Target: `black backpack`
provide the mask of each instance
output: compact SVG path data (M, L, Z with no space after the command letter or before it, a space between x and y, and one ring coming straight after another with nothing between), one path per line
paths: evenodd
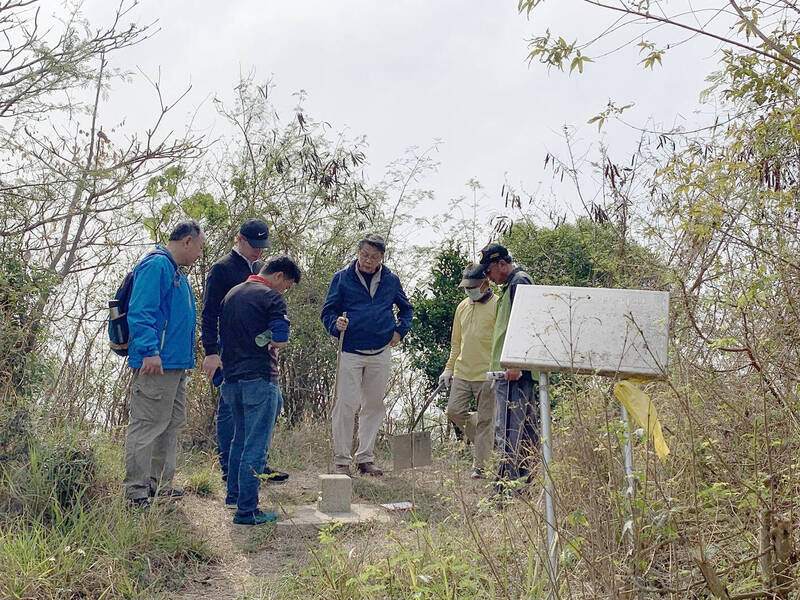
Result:
M127 316L134 279L134 270L127 273L112 299L108 303L109 316L108 321L108 328L109 344L112 351L121 356L128 356L128 351L130 334L127 320ZM145 257L158 254L167 256L173 264L173 259L168 253L161 250L157 250L148 253Z

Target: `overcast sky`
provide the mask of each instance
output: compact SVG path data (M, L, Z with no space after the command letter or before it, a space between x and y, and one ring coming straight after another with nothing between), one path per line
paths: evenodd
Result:
M260 0L141 0L133 14L140 23L157 21L160 30L150 41L116 56L114 66L158 74L167 93L176 93L191 82L193 90L182 106L185 121L202 104L196 125L215 133L210 96L229 98L240 74L254 70L258 80L273 79L275 105L289 117L296 100L292 92L306 90L306 111L351 136L366 135L371 178L379 179L387 163L401 156L409 146L429 147L436 138L443 141L435 158L441 166L421 184L434 192L435 201L424 208L428 216L444 210L450 199L468 194L467 181L474 176L484 185L485 205L500 209L500 188L505 180L546 197L552 181L542 168L545 152L563 153L562 126L573 126L582 151L604 139L616 157L630 157L638 133L613 123L601 134L586 121L603 109L609 99L636 105L624 114L627 122L671 125L691 120L705 76L716 67L711 47L698 43L686 44L667 56L664 67L651 72L638 66L635 48L591 65L583 75L548 71L540 64L527 64L527 39L549 29L568 38L598 29L597 24L611 21L607 12L586 9L571 13L584 3L567 0L546 2L528 19L516 12L517 0L280 1ZM126 116L129 125L135 125L150 99L139 87L118 84L105 114ZM106 22L113 3L108 0L86 0L83 11L92 22ZM556 186L555 195L565 211L575 207L574 192L568 185ZM636 36L634 30L618 42Z

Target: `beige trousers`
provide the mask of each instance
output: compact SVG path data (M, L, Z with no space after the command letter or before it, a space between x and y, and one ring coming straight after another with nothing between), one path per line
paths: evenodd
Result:
M348 465L352 457L353 433L356 411L359 409L358 448L355 454L356 463L374 462L374 447L377 435L385 417L384 396L390 372L391 349L387 347L384 351L376 355L366 356L353 353L343 352L337 377L337 400L332 412L332 430L334 450L334 465Z
M187 375L185 369L168 369L161 375L141 375L136 370L132 380L130 396L130 416L126 437L125 458L126 472L124 484L126 497L130 499L143 498L161 487L170 487L175 471L177 438L180 428L185 424L186 390Z
M446 411L449 419L464 431L468 431L467 422L474 400L477 404L477 420L473 442L473 468L485 469L492 450L494 434L494 424L495 396L492 390L490 381L467 381L453 377Z

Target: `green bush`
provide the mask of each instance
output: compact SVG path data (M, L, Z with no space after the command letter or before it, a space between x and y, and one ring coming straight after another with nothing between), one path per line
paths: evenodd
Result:
M28 462L0 463L0 588L0 598L152 598L156 592L180 587L187 572L203 561L212 560L205 541L192 533L180 507L168 502L157 503L147 512L131 510L120 492L121 453L113 451L116 443L100 438L89 440L70 431L53 436L45 436L31 441Z

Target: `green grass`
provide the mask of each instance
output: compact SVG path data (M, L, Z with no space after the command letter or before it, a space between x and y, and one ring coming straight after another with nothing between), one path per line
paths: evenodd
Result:
M180 508L168 503L157 503L148 511L133 511L123 498L119 482L102 479L99 474L119 473L121 465L102 465L103 458L120 455L102 447L106 440L83 441L66 444L61 440L38 439L30 445L30 457L27 463L2 465L0 474L0 597L12 599L47 598L153 598L180 587L185 577L213 557L205 542L191 532Z
M216 456L211 463L208 459L205 463L196 463L185 470L185 490L201 497L212 497L223 489L220 471L216 463Z
M331 459L330 432L328 423L310 420L299 424L289 429L280 425L276 427L270 447L269 463L271 467L285 471L299 470L326 469Z

